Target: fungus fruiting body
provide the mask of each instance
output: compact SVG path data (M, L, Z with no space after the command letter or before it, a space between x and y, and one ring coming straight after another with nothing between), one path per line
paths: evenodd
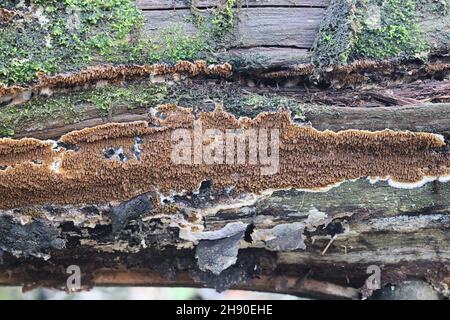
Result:
M11 101L15 104L19 104L31 98L32 94L46 96L51 95L54 91L63 90L79 90L89 87L104 86L109 83L118 83L128 80L139 79L150 77L153 82L159 82L158 77L163 77L161 81L165 80L164 76L170 76L174 79L178 79L181 75L189 77L203 76L221 78L229 78L232 74L232 68L230 64L226 63L219 65L208 65L205 61L200 60L193 62L185 61L181 61L173 65L169 64L135 65L103 65L87 68L77 72L60 74L49 76L39 73L37 83L27 86L7 86L0 84L0 102L7 102Z
M156 192L166 195L183 192L194 192L203 181L211 181L215 190L233 188L238 192L259 193L288 188L322 191L344 181L366 177L379 177L389 180L394 187L415 187L432 180L448 181L450 174L450 156L445 149L445 143L441 136L429 133L397 132L389 130L374 132L358 130L349 130L340 132L318 131L311 127L300 127L292 122L290 114L284 110L273 113L261 113L255 119L245 118L238 119L218 107L214 112L203 112L195 116L190 109L169 105L158 108L150 122L110 123L69 133L61 137L55 149L55 141L43 141L27 138L19 140L7 139L0 140L0 165L7 169L0 171L0 208L9 209L25 205L51 203L60 204L103 203L115 200L125 200L147 192ZM175 142L171 138L174 130L183 129L193 136L195 121L202 121L202 131L213 130L224 134L226 130L273 129L279 130L278 154L279 158L278 169L270 174L261 174L261 163L250 162L194 163L176 164L171 157ZM244 157L250 157L250 142L246 140ZM120 151L120 156L105 157L109 150ZM202 141L203 146L207 147L213 142L210 138ZM266 146L268 154L273 153L275 149ZM190 145L193 158L195 145ZM223 148L214 152L225 152Z

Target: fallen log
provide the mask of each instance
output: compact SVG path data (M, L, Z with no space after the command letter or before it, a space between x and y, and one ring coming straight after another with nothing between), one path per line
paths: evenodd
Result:
M76 29L66 29L78 37L78 51L69 52L53 18L44 6L41 11L54 31L49 38L40 37L42 17L36 16L36 8L5 1L6 19L1 40L8 44L0 53L4 62L0 74L0 190L0 285L20 285L26 290L42 286L74 291L98 286L172 286L211 287L220 291L232 288L287 293L310 298L354 299L369 298L448 298L450 282L450 178L450 126L448 42L448 3L408 2L399 9L397 2L387 2L381 8L372 0L264 1L231 2L137 1L143 13L126 0L120 8L90 8L111 19L98 26L86 12L81 12L80 22L97 27L78 34ZM381 31L392 25L405 32L395 41ZM380 13L379 28L363 18L368 11ZM55 7L62 20L70 18L63 2ZM37 43L15 31L18 27L28 30ZM14 52L34 53L19 60L11 58ZM73 59L67 66L54 53ZM395 21L397 9L409 21ZM117 33L116 27L133 24L131 28ZM88 59L79 56L79 51L90 53ZM182 31L170 30L175 21Z
M75 264L80 266L83 288L98 285L161 285L214 287L218 289L235 288L281 292L317 298L359 298L363 295L358 289L364 287L368 275L367 268L372 265L380 266L382 284L400 284L407 279L423 279L445 294L449 279L448 261L450 254L448 236L449 184L436 185L428 184L421 188L410 190L393 188L384 183L372 185L366 181L346 183L326 193L292 192L278 192L250 206L220 211L214 214L199 217L197 224L205 226L203 240L196 246L191 241L183 240L180 230L184 219L178 215L142 216L136 219L128 218L126 224L111 219L118 207L124 209L124 204L79 207L57 206L34 207L37 218L30 218L26 212L2 216L3 269L1 281L2 285L20 285L31 288L42 285L66 289L66 267ZM239 250L236 263L218 275L200 270L202 254L211 254L211 260L234 259L226 255L229 248L237 245L230 227L230 235L224 231L222 240L208 240L208 230L226 230L228 226L240 223L249 227L237 233ZM26 231L27 236L18 243L13 241L5 248L5 239L18 238L14 233ZM202 242L222 248L221 253L202 248ZM52 254L48 261L35 257L41 254ZM212 190L202 190L198 197L207 196ZM114 235L115 223L124 228ZM300 227L304 222L312 229L304 229ZM65 248L57 247L58 241L65 243ZM20 221L28 221L32 223L23 225ZM334 237L327 251L323 251Z
M235 182L227 177L226 166L191 167L187 170L171 162L170 149L160 145L166 141L164 128L175 128L189 118L189 112L169 106L162 109L161 120L153 119L154 130L141 123L110 124L65 135L58 142L31 140L3 140L1 183L4 196L1 203L3 266L11 284L64 286L64 265L78 265L86 278L88 287L114 278L121 283L120 270L137 270L138 275L125 277L143 284L159 284L151 275L163 265L171 270L168 278L176 279L179 272L190 272L192 280L174 280L173 284L212 286L219 290L235 286L251 287L257 277L280 277L293 284L266 290L304 294L310 297L356 298L370 295L364 289L367 267L375 265L382 270L384 284L398 284L407 279L419 278L430 283L443 294L447 294L448 276L448 193L448 154L443 140L432 134L392 132L367 133L355 131L333 136L298 127L298 136L289 139L303 139L311 134L318 150L298 163L298 169L286 166L284 149L289 151L292 163L305 156L289 147L289 140L282 140L280 155L281 180L270 176L266 183L255 175L251 181L245 176L255 169L247 165ZM362 176L389 178L389 184L372 184L363 181L347 182L331 189L326 187L345 180L351 180ZM214 113L201 115L203 121L213 127L228 115L217 109ZM320 139L338 139L342 136L342 149L322 149ZM289 127L283 125L281 114L271 116L279 122L282 139L288 139ZM162 169L149 164L157 158L152 146L159 146ZM350 171L339 171L334 179L326 167L331 164ZM259 193L265 189L282 189L287 188L311 190ZM143 172L140 176L118 175L125 167L131 172ZM322 157L329 152L333 155L329 163ZM30 270L45 270L46 278ZM106 267L109 277L98 276ZM86 156L89 160L91 171L85 167ZM310 281L319 281L312 291ZM354 148L362 143L368 144L362 149ZM158 263L152 260L159 250ZM187 180L180 185L184 171ZM174 167L177 174L172 176L170 167ZM426 173L426 177L420 176L416 170ZM396 139L402 141L403 148L396 143ZM309 192L322 187L322 192ZM128 147L134 150L134 155L127 151Z

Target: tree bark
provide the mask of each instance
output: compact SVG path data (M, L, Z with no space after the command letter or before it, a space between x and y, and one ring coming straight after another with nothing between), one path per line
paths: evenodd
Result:
M25 290L45 286L66 289L67 267L75 264L81 268L82 289L100 285L137 285L211 287L220 290L234 288L287 293L312 298L357 299L372 296L373 290L367 287L368 267L375 266L381 270L381 286L395 285L399 287L411 280L423 281L443 296L448 296L450 248L449 234L450 184L437 181L412 189L398 189L385 182L370 183L367 179L346 182L325 192L277 191L270 195L244 194L243 199L223 199L223 193L208 186L199 189L199 193L180 197L167 204L167 211L173 205L186 206L191 209L162 214L151 207L136 205L146 198L151 203L160 196L154 193L144 194L130 200L70 205L47 204L43 205L27 204L12 210L1 210L0 244L3 252L0 267L0 284L5 285L22 285ZM301 113L314 128L321 130L363 129L372 131L385 129L429 132L449 136L450 108L448 104L428 104L375 107L345 107L326 105L303 105ZM58 139L62 134L112 121L127 123L136 120L150 120L147 108L129 109L124 106L117 106L108 118L99 117L96 105L82 104L83 120L67 126L62 118L56 118L38 126L32 122L17 132L15 138L30 137L42 139ZM284 94L300 101L306 98L295 92L282 90L275 94ZM198 108L207 109L208 102Z
M0 139L0 250L0 285L20 285L26 290L41 286L69 290L67 267L76 265L81 271L81 290L97 286L181 286L214 288L220 291L231 288L286 293L311 298L352 299L387 297L386 286L398 286L393 298L407 296L406 292L432 292L436 298L448 298L450 294L450 198L449 165L450 111L448 50L431 55L427 64L417 59L356 60L352 63L322 67L311 62L311 51L321 22L327 12L328 0L289 1L250 1L240 8L232 32L235 39L227 43L216 58L233 60L235 64L208 65L203 61L176 64L105 66L53 77L41 77L29 86L0 86L0 110L3 118L20 113L11 139ZM169 140L168 129L189 129L192 120L204 117L221 128L230 123L236 128L247 125L263 130L281 125L283 139L281 144L287 158L282 164L292 175L283 179L249 176L254 167L237 167L238 174L229 174L222 166L209 171L205 180L198 165L188 169L180 166L171 176L166 147ZM187 35L195 35L199 28L190 20L192 8L183 1L151 1L137 1L148 20L147 28L152 37L176 22L182 24ZM127 89L131 84L146 89L161 85L165 96L139 105L112 101L107 114L84 93L99 92L103 87ZM72 94L76 95L71 106L77 113L77 119L68 119L65 112L56 112L42 120L21 114L43 107ZM208 14L215 1L196 1L200 14ZM177 192L162 189L178 182L187 184ZM373 287L373 270L381 271ZM248 188L240 190L236 187L240 182ZM283 185L288 179L298 186ZM198 189L188 178L197 179Z
M450 258L449 235L450 188L448 184L429 184L417 189L395 189L384 183L371 184L367 181L347 182L325 194L295 191L280 191L260 199L254 204L203 215L195 224L205 226L204 231L191 238L183 230L183 224L195 219L176 215L152 216L152 212L139 212L139 207L130 207L134 214L143 214L138 218L126 217L125 203L105 205L32 207L40 216L32 218L29 210L9 216L2 215L1 240L3 247L0 282L4 285L21 285L27 288L43 285L65 289L67 276L66 269L69 265L78 265L81 269L83 288L99 285L137 285L213 287L219 290L237 288L287 293L316 298L336 298L355 299L370 295L365 288L368 267L374 265L380 267L382 284L400 284L409 279L419 279L430 283L440 292L445 294L450 281L448 263ZM216 261L226 262L236 257L226 255L231 248L239 248L236 262L218 274L213 273ZM211 195L212 190L203 190L198 197ZM115 212L121 212L124 221L115 219ZM65 247L58 247L58 241L65 241ZM11 240L21 234L19 242ZM242 225L241 230L231 227Z

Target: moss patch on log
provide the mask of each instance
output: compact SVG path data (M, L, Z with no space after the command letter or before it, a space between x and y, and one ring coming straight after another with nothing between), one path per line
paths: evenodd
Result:
M148 61L156 62L160 61L170 63L183 60L193 61L199 59L207 59L209 55L208 53L213 49L202 31L194 35L187 35L182 26L176 24L161 31L160 35L155 39L146 38L142 40L143 43L147 42L144 51L148 57Z
M450 44L450 37L447 31L450 26L450 0L437 1L389 0L333 0L327 10L326 16L321 25L314 47L313 62L320 67L345 64L360 59L378 59L422 57L428 52L448 48Z
M328 8L324 19L321 24L319 33L314 44L314 54L312 59L315 64L320 66L325 65L347 64L353 45L356 31L354 23L355 17L355 0L332 0Z
M413 56L427 50L427 46L426 41L420 31L417 16L416 1L410 0L371 0L369 1L359 1L357 4L356 19L358 31L354 49L351 54L355 57L374 58L387 58L401 56Z
M0 40L2 49L0 53L0 82L7 84L20 84L29 82L35 79L37 71L49 74L81 68L100 61L107 62L128 62L138 60L140 47L134 44L139 40L129 36L137 32L144 25L144 18L131 0L66 0L62 1L50 0L32 0L29 5L19 2L7 0L3 2L2 6L20 13L20 17L16 19L0 30Z
M238 85L223 82L207 84L194 82L190 84L180 83L176 85L168 87L168 93L162 103L175 104L184 107L192 108L195 114L202 111L213 111L217 104L222 104L225 110L237 117L255 117L262 112L276 112L281 106L293 112L293 116L302 117L303 104L299 103L289 96L275 93L259 93L249 92Z
M145 86L137 84L124 87L108 86L92 92L87 96L87 101L93 103L98 109L101 115L106 116L112 114L114 107L120 105L126 105L129 109L133 109L141 107L153 107L162 102L163 99L167 93L167 85L155 85Z
M130 110L142 107L148 108L153 107L162 102L167 92L167 84L156 84L148 85L141 83L126 85L125 87L110 85L92 90L57 94L49 98L39 97L19 105L8 106L0 109L0 137L7 137L14 136L17 128L23 127L30 123L38 127L45 127L45 122L54 119L60 119L62 123L69 124L79 121L82 115L83 105L95 105L99 117L107 117L113 115L116 108L120 106L125 106Z
M238 0L226 0L223 4L218 6L214 11L211 19L211 23L213 27L212 29L212 33L219 38L223 37L227 33L233 30L235 21L235 11L234 6L238 5L240 1Z
M198 33L191 35L187 34L181 26L175 25L163 29L158 36L150 36L145 30L145 18L132 0L34 0L29 3L7 0L1 3L1 8L15 13L15 17L0 29L0 85L20 85L27 84L37 79L37 73L49 75L76 70L103 63L123 64L136 63L140 64L161 62L174 63L183 60L193 61L199 59L204 59L214 63L213 52L220 38L229 33L234 22L235 1L228 0L225 5L217 8L206 15L194 15L190 18L197 20Z

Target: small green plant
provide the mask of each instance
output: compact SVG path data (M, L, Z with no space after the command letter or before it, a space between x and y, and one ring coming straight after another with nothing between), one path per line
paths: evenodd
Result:
M212 27L212 31L215 36L220 38L224 36L228 32L233 29L235 20L235 14L234 7L238 0L227 0L223 6L219 6L214 12L211 21Z
M16 132L12 129L7 127L2 124L0 127L0 137L13 137L15 133Z
M187 35L184 29L179 25L174 25L162 31L158 40L149 41L149 61L156 62L162 61L163 62L175 62L181 60L189 60L191 61L197 59L204 58L204 54L209 50L209 44L207 38L200 32L195 35Z

